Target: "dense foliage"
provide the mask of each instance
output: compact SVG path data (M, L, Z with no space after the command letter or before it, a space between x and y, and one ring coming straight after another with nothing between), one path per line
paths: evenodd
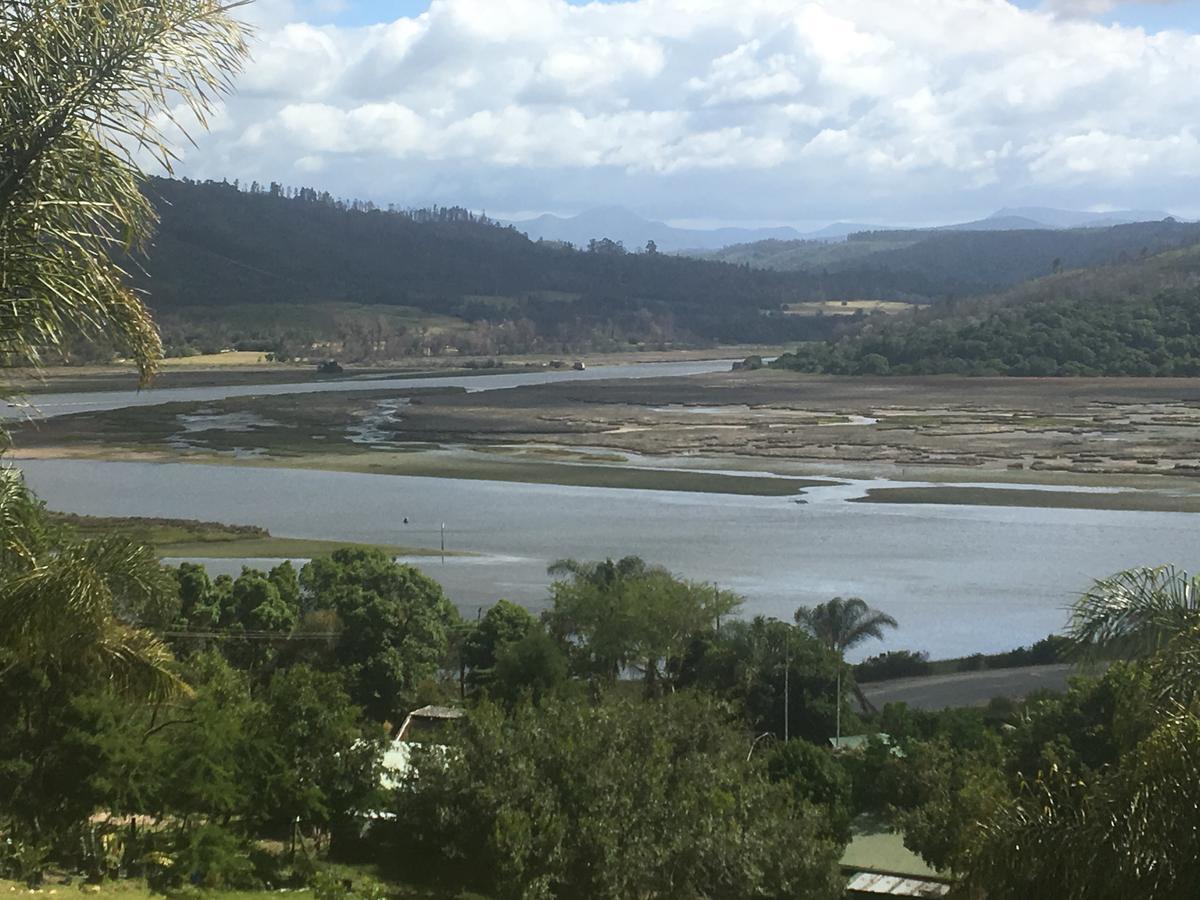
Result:
M755 897L833 898L840 895L836 864L841 847L825 831L824 813L780 780L772 781L758 758L747 761L745 736L723 708L698 696L678 695L650 702L607 702L595 705L556 701L519 707L510 717L490 706L477 709L451 759L425 758L411 790L399 796L397 840L413 860L435 861L445 873L458 870L476 887L500 898Z
M891 322L878 322L836 342L806 345L772 363L777 367L807 372L866 375L914 375L933 374L1041 376L1088 375L1193 376L1200 374L1200 291L1192 288L1163 291L1150 297L1130 296L1119 301L1074 296L985 310L977 314L929 313Z
M889 618L854 600L837 600L797 613L802 624L729 618L737 600L637 559L557 562L550 607L542 618L502 601L473 623L462 623L434 581L371 550L344 550L309 564L211 579L198 565L162 570L138 548L109 539L85 540L50 519L9 471L0 505L5 538L0 553L0 793L1 872L33 881L51 864L102 876L120 870L140 873L165 890L188 880L215 887L306 882L314 878L313 850L395 861L407 878L504 897L838 896L837 858L859 814L887 822L932 865L986 889L989 896L1173 897L1194 881L1198 845L1189 812L1197 801L1197 581L1174 569L1137 570L1100 581L1077 604L1066 638L1049 639L994 664L1060 659L1067 646L1131 655L1064 693L975 709L923 712L892 704L875 715L844 701L856 688L841 651L886 626ZM460 729L445 733L446 745L409 745L408 766L381 782L382 749L403 714L423 704L459 701L468 711ZM834 755L829 747L840 709L843 733L872 735L864 747ZM862 671L925 662L894 654Z
M1169 222L1056 232L925 232L855 236L838 258L788 273L669 255L646 248L626 248L600 234L585 247L531 241L521 233L458 208L407 210L339 199L313 189L153 179L148 187L162 219L144 282L170 351L177 354L235 346L288 356L323 342L347 359L367 359L455 349L466 353L492 355L533 350L618 349L631 345L823 339L837 328L837 317L784 315L787 303L848 298L938 301L993 291L1060 270L1110 264L1194 243L1200 236L1197 226ZM868 246L880 251L864 256L847 251Z
M306 347L314 340L338 341L348 358L440 351L449 343L465 352L491 354L543 349L628 347L632 343L771 341L827 334L827 324L781 316L782 306L816 290L814 277L773 273L650 252L632 252L600 235L587 249L529 240L525 235L459 209L383 210L368 204L341 201L308 188L292 190L277 184L245 191L228 184L153 179L147 186L161 219L144 282L169 347L209 350L239 343L264 350Z
M842 296L876 297L882 275L892 279L895 288L934 299L977 294L998 290L1063 270L1112 265L1195 244L1200 238L1200 225L1168 220L1115 226L1058 230L962 230L866 231L850 235L844 242L790 241L773 240L733 246L703 254L704 258L777 270L819 272L838 285L855 285L859 290ZM912 289L923 282L928 287L923 291Z

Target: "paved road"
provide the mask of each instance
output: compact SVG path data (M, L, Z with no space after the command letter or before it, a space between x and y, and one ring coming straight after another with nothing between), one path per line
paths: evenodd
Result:
M983 706L996 696L1019 698L1038 690L1064 691L1069 677L1079 673L1075 666L1065 664L1059 664L975 672L965 672L871 683L862 685L863 694L879 708L890 702L903 702L914 708L934 710L958 706Z

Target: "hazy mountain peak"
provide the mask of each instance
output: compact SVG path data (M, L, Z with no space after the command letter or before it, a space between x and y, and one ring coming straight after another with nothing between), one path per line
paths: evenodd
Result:
M1002 208L991 215L988 219L1026 219L1039 223L1042 227L1059 228L1100 227L1150 221L1160 221L1168 217L1168 213L1162 211L1142 210L1117 210L1105 212L1096 212L1065 210L1046 207L1018 207L1014 208Z

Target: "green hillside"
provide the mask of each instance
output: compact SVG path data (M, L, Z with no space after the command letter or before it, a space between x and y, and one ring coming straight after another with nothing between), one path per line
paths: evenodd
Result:
M702 258L776 270L811 272L849 292L842 296L887 299L877 293L878 285L890 279L893 287L924 294L927 301L988 293L1060 271L1120 264L1200 242L1200 225L1166 220L1098 228L985 231L973 230L940 230L880 231L851 234L845 242L768 241L732 246Z
M1058 275L1034 281L996 296L948 303L886 320L878 316L852 326L837 339L808 344L774 362L775 367L811 372L850 374L1095 375L1200 376L1200 246L1126 264Z
M803 273L780 273L647 252L628 252L618 244L601 240L582 250L551 242L533 242L520 233L462 209L380 210L369 204L342 201L311 189L238 190L234 185L155 179L146 186L162 220L139 281L171 345L199 349L236 344L268 350L277 340L295 346L332 338L362 354L433 351L451 345L466 352L491 353L576 349L616 349L637 342L679 344L758 342L809 338L829 333L829 324L783 316L785 305L815 295L817 278Z

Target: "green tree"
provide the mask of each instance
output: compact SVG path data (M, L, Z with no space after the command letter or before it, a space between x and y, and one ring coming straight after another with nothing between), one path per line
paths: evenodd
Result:
M549 568L552 575L566 575L552 584L553 607L545 616L550 631L570 648L578 672L611 684L626 667L641 670L649 694L659 694L664 686L674 689L686 649L694 638L713 629L720 618L735 611L742 599L708 585L681 580L663 568L649 566L636 556L617 561L607 560L600 562L559 561Z
M336 613L341 624L334 655L337 664L347 673L348 688L352 701L377 721L397 721L410 706L420 683L435 676L448 650L450 633L458 620L457 612L438 584L413 567L396 563L378 549L345 548L307 564L301 572L304 609L329 609Z
M759 616L749 621L735 620L722 624L720 632L701 635L690 644L681 667L680 686L701 689L722 697L742 711L757 734L770 733L781 739L786 735L824 744L835 730L836 713L833 701L838 675L839 657L815 639L787 623Z
M591 704L553 700L519 707L510 719L486 705L470 713L452 764L429 759L396 803L401 833L417 843L407 851L437 860L442 870L475 875L476 886L501 898L762 897L835 898L843 888L836 864L842 847L827 836L822 810L796 797L788 786L770 781L759 758L746 759L751 740L710 700L682 694L658 701Z
M540 625L536 625L522 638L504 645L498 654L489 687L489 694L511 706L524 697L537 704L544 696L563 690L569 683L569 671L567 659L560 646Z
M1167 567L1126 571L1099 581L1074 604L1070 632L1086 654L1123 653L1135 658L1128 667L1117 667L1118 694L1112 719L1118 759L1091 770L1074 766L1059 768L1055 755L1013 800L984 821L980 848L971 862L970 880L998 899L1052 893L1067 900L1189 896L1200 881L1200 835L1195 826L1195 810L1200 807L1200 701L1196 677L1200 669L1200 619L1194 578Z
M787 784L798 801L809 803L826 811L824 823L830 837L844 845L850 838L851 781L849 775L834 757L829 749L804 740L775 743L767 753L767 771L772 780Z
M1129 569L1097 581L1073 606L1067 637L1092 657L1117 654L1128 657L1146 656L1162 649L1175 638L1200 622L1200 578L1168 566Z
M263 698L263 715L256 724L257 743L267 751L259 758L254 776L247 788L255 798L249 805L258 821L276 826L294 822L310 828L323 828L343 824L357 810L370 809L378 782L377 760L381 750L383 730L365 727L360 710L352 704L339 675L297 665L275 672Z
M837 596L828 602L812 607L799 607L795 613L795 622L839 655L838 681L836 691L836 737L840 739L843 695L842 684L845 652L869 639L883 639L883 628L897 628L897 622L891 616L871 608L860 598L853 597L846 599Z
M479 622L471 626L464 639L461 651L463 664L469 670L471 683L477 686L486 685L491 679L499 656L507 646L521 640L535 628L539 627L537 621L527 610L502 598L489 609Z
M0 468L0 520L9 524L3 535L3 564L0 568L0 681L21 669L52 680L82 673L105 679L139 698L164 698L186 690L173 668L170 650L141 624L169 620L177 598L174 580L158 563L152 551L117 537L85 541L45 523L39 503L26 490L17 471Z

